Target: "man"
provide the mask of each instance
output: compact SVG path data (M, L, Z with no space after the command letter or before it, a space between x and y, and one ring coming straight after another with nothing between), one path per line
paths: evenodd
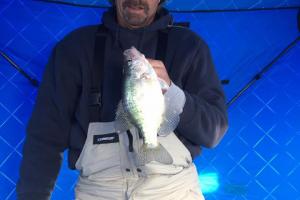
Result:
M103 16L103 25L85 27L74 31L57 44L53 51L46 68L33 113L27 128L27 136L24 146L20 177L17 187L18 200L48 200L53 189L60 166L63 151L68 149L69 168L81 170L76 190L76 199L88 200L95 199L203 199L197 181L197 173L191 159L200 154L200 146L211 148L218 144L227 128L227 118L223 92L213 66L207 45L193 32L184 28L171 26L172 18L159 0L117 0L112 2L112 7ZM137 162L141 140L135 128L124 127L116 118L116 109L121 97L123 51L134 46L148 58L159 78L165 81L170 87L165 92L167 120L163 123L170 123L180 118L177 129L159 137L159 142L164 146L166 151L160 153L170 159L147 160L143 163ZM100 77L93 78L97 70L101 70ZM102 91L94 91L94 85Z

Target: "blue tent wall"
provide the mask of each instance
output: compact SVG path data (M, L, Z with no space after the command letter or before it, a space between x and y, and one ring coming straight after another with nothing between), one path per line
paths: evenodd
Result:
M300 156L297 148L300 144L300 122L298 117L300 112L300 94L297 88L300 81L300 43L278 61L268 73L229 108L230 128L220 145L214 150L204 150L203 155L195 160L201 176L200 178L205 186L207 199L279 199L285 197L290 200L300 198L299 184L300 172L299 162ZM248 81L299 35L296 18L297 9L280 10L210 13L174 13L176 21L190 21L192 29L204 38L211 48L217 70L221 79L230 79L230 84L224 87L228 100L232 98L242 87ZM55 43L72 30L83 25L99 23L103 9L83 8L32 1L0 1L0 49L6 53L30 74L40 80L48 57ZM26 126L32 109L37 91L25 78L0 57L0 199L15 199L15 186L18 176L18 172ZM219 9L256 7L298 6L300 1L271 1L249 1L243 4L233 1L229 4L225 2L218 4L204 1L193 8L193 2L181 6L179 1L171 1L169 7L175 10L177 6L183 9ZM64 162L52 199L72 199L73 188L77 177L76 173L67 169L66 162Z
M184 11L207 10L213 10L236 9L249 9L272 8L277 8L296 7L300 5L299 0L274 0L270 1L266 0L246 0L248 1L232 0L228 1L228 0L215 1L203 0L184 0L186 1L178 0L166 0L166 7L171 10L178 11ZM110 6L108 0L51 0L57 2L61 2L73 4L78 4L88 6L94 6L105 7ZM10 1L6 0L4 1ZM46 0L41 0L44 1Z

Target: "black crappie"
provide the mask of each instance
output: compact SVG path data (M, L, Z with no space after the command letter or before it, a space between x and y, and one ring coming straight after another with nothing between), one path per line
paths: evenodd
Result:
M143 138L144 143L146 148L155 148L158 146L157 135L159 129L162 122L165 108L164 98L158 78L153 68L143 54L139 52L136 48L133 47L124 51L125 64L124 67L124 78L122 100L123 107L129 118L130 122L138 128Z

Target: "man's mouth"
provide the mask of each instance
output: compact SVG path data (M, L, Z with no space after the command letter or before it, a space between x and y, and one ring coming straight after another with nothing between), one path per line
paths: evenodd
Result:
M141 5L127 5L126 8L131 11L135 12L139 12L144 10L144 7Z

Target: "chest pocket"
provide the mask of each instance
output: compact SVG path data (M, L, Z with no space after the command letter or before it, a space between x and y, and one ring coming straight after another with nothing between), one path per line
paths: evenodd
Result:
M90 123L88 131L88 135L83 149L76 163L76 168L81 171L81 176L90 176L96 173L101 175L102 178L116 178L122 176L121 167L121 154L122 138L119 134L115 132L114 123L110 122L103 123L99 122Z

